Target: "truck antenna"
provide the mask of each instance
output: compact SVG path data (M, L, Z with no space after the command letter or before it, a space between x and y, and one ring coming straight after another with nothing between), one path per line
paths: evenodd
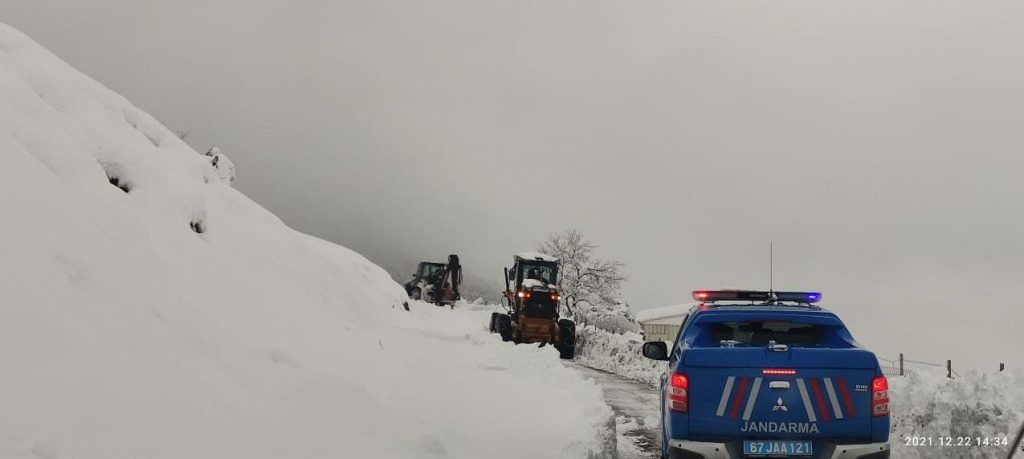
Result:
M773 286L773 273L774 269L773 248L773 241L770 241L770 255L769 284L769 294L774 293Z

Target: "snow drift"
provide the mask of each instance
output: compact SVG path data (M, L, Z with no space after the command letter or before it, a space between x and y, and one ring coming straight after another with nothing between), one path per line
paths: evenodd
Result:
M580 457L600 455L599 435L610 414L598 389L544 350L503 345L483 330L484 319L416 304L409 313L403 309L404 292L384 271L350 250L296 232L227 184L229 176L140 109L75 70L17 31L0 24L0 249L0 358L4 365L0 401L0 458L61 458L500 457Z
M1006 446L982 445L957 446L957 437L980 438L1007 438L1012 442L1018 428L1024 420L1024 371L1018 370L990 373L972 370L955 379L947 379L943 370L914 369L907 372L905 377L889 377L892 415L892 431L890 439L894 456L910 458L959 457L974 458L1005 457L1009 451ZM934 443L945 437L953 438L953 446L908 446L905 438L913 436L930 437Z
M637 333L628 332L619 334L589 325L577 328L577 349L576 360L580 363L589 367L613 373L657 387L660 383L660 378L668 365L664 362L647 359L642 356L643 336Z
M593 304L587 301L578 301L573 309L573 315L579 325L593 326L598 329L617 334L627 333L637 335L642 331L628 304L624 302Z

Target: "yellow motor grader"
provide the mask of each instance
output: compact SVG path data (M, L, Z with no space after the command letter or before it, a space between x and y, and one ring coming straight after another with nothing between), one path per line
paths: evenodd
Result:
M575 352L575 325L572 320L560 318L559 313L560 294L557 288L559 262L557 258L544 254L529 252L515 255L513 267L505 269L505 279L506 289L503 293L502 304L506 313L496 312L492 314L489 328L491 332L500 334L503 340L518 343L532 343L551 344L557 349L562 359L573 359Z

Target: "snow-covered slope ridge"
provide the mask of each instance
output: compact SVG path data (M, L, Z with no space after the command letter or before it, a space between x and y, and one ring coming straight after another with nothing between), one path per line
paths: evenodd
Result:
M146 113L74 69L19 32L0 23L0 245L0 458L144 458L501 457L581 457L595 453L596 429L608 414L597 388L557 362L557 356L501 344L481 330L466 330L467 323L442 318L436 309L403 311L403 291L384 271L350 250L292 231L276 217L222 182L209 162ZM560 389L515 402L515 410L496 411L500 395L519 389L536 390L540 384ZM515 423L518 451L502 452L500 430ZM459 398L436 396L457 391ZM449 400L445 407L429 400Z

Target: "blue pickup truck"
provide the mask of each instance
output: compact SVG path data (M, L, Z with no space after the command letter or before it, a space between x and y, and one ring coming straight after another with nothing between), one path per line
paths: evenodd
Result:
M697 304L686 314L674 343L656 341L644 343L643 356L669 362L661 381L663 458L805 457L810 458L889 458L889 406L888 383L874 354L858 345L838 316L816 305L822 294L814 292L719 291L693 291Z

